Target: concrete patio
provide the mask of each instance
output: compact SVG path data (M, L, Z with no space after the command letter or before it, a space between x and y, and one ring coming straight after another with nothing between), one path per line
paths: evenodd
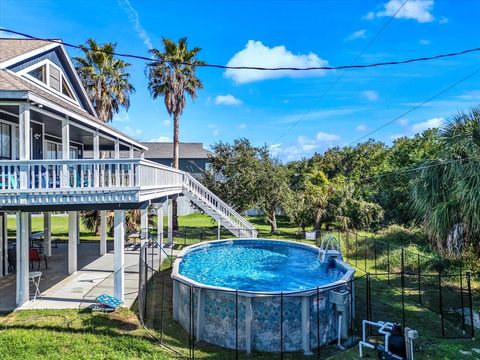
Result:
M17 309L21 310L30 309L52 309L83 308L88 307L95 303L95 298L104 293L113 296L114 290L113 268L114 264L113 242L107 242L107 254L99 256L99 243L95 241L83 241L78 246L78 271L72 275L68 276L68 243L58 243L58 247L52 247L52 256L48 258L48 270L43 261L40 267L42 274L40 285L41 296L34 301L30 301ZM140 244L125 246L125 297L124 306L129 307L133 304L137 296L138 290L139 252ZM14 272L0 279L0 312L9 312L15 310L15 300L16 276ZM154 265L158 266L161 260L159 255L161 252L156 248L150 248L149 252L155 260ZM34 285L30 280L30 293L32 298L34 292ZM32 272L37 270L36 263Z

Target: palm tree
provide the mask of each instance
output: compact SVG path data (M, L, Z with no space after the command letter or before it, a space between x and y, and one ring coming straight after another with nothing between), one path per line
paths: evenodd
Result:
M197 59L197 55L201 49L197 47L188 50L187 37L182 37L177 43L167 38L162 38L163 46L163 50L151 49L150 52L156 60L147 65L148 88L154 100L160 96L164 96L164 104L169 115L173 117L173 167L179 169L179 119L186 105L186 94L188 94L193 101L197 96L197 90L203 88L202 84L196 73L197 66L205 63ZM178 228L178 222L176 214L176 200L173 204L174 228Z
M113 118L114 114L118 113L121 107L128 109L130 105L130 94L135 91L134 87L129 81L130 74L127 71L129 64L118 58L113 55L116 47L116 43L109 43L99 44L93 39L87 39L86 45L80 45L85 57L75 57L74 61L77 72L96 111L99 119L105 122L110 122Z
M103 44L99 44L93 39L88 39L85 45L80 45L83 52L84 57L75 57L74 61L77 72L90 99L97 113L98 118L104 122L110 122L113 118L114 114L118 113L121 106L127 111L130 105L130 94L135 91L134 87L129 81L130 75L127 71L130 64L114 56L116 44L108 42ZM98 234L100 225L99 212L97 211L82 212L82 220L86 227ZM127 216L127 222L129 218L136 219L139 215L138 213L131 216ZM136 224L130 222L126 227L131 228ZM108 218L112 217L113 211L112 214L108 214Z
M443 152L440 159L432 160L424 163L417 176L412 181L412 203L418 219L423 225L431 241L440 249L454 256L459 256L467 246L473 247L480 254L480 118L480 108L476 107L465 113L461 113L454 117L441 131L441 140L443 144Z

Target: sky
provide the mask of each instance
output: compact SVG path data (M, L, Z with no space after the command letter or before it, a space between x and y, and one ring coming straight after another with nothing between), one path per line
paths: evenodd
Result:
M150 48L161 48L162 36L176 40L187 35L189 46L202 48L199 58L205 62L226 65L277 67L335 66L397 60L433 55L478 47L480 2L475 0L409 0L395 16L404 0L269 0L208 1L86 0L82 1L34 0L0 0L0 28L7 28L45 38L60 38L67 42L81 44L89 37L101 42L117 42L117 51L146 56ZM480 52L463 56L419 63L366 69L304 72L262 72L250 70L227 70L202 68L197 71L204 87L193 102L189 100L180 121L180 140L184 142L202 142L208 148L219 141L230 142L241 137L249 138L255 146L267 145L275 156L284 161L300 159L334 146L344 146L371 138L390 144L399 136L410 136L431 127L441 126L459 112L477 104L480 99L480 73L461 81L480 67ZM171 141L173 128L162 99L153 100L148 90L145 75L145 61L129 59L131 80L136 90L127 113L123 111L114 118L112 125L141 141ZM426 104L403 116L409 110L455 84L452 88ZM78 51L69 49L71 56L79 55ZM368 135L387 122L391 123Z

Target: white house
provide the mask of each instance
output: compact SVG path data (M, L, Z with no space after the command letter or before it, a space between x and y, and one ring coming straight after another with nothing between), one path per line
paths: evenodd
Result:
M147 227L147 207L154 205L163 220L161 204L182 193L216 219L236 236L256 237L254 227L187 173L144 159L143 155L147 147L98 119L94 109L62 44L48 41L17 39L0 39L0 212L0 271L0 276L6 275L8 268L8 258L6 232L6 212L15 212L17 220L16 239L16 305L20 306L29 301L29 217L31 212L43 212L45 225L45 252L48 257L51 251L50 230L50 211L69 211L68 271L72 275L77 269L78 212L84 210L100 210L102 222L101 230L100 253L106 252L106 210L114 210L114 297L124 299L124 229L125 209L142 209L142 229ZM114 158L100 159L102 151L113 152Z

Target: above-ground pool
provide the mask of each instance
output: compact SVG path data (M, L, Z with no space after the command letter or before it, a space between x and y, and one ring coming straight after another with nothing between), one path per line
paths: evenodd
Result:
M350 307L353 297L353 288L349 280L353 278L354 271L343 262L340 255L323 257L318 247L289 241L256 239L234 239L197 244L183 249L175 262L172 275L174 281L173 302L174 318L198 340L202 340L223 347L248 351L304 351L308 353L314 348L328 344L346 334L350 320Z

